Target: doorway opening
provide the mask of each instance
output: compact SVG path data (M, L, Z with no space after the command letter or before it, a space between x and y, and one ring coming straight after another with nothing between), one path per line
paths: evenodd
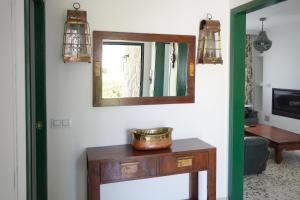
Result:
M228 195L230 200L238 200L243 199L244 154L244 97L245 87L244 89L245 81L245 48L246 26L246 14L283 1L284 0L256 0L235 8L231 10L230 47L230 99L229 122L229 188Z
M279 199L286 200L299 198L299 191L300 185L299 181L294 181L300 179L300 169L296 167L298 164L300 157L299 147L290 148L290 146L300 140L300 131L299 118L295 119L300 113L300 85L298 77L300 70L298 66L298 56L300 41L297 34L300 30L300 2L297 0L290 0L251 12L246 14L245 77L245 116L244 163L244 200L261 199Z

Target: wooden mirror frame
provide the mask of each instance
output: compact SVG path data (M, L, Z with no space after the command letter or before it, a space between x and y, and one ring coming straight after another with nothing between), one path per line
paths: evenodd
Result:
M93 31L93 107L112 106L137 105L160 104L166 104L189 103L194 103L195 74L195 36L189 35L177 35L157 34L135 33L117 32L97 31ZM115 40L130 40L137 41L160 42L184 42L188 44L188 50L187 73L187 96L165 96L143 97L135 97L113 98L102 98L102 77L101 73L102 69L102 64L101 60L102 56L102 47L104 39ZM99 89L101 91L97 98L96 93Z

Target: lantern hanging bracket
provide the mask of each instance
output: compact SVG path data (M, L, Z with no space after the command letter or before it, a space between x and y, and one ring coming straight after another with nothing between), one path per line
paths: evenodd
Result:
M211 13L207 13L207 19L211 20L212 18L212 14Z
M75 2L74 4L73 2L73 7L75 10L79 10L80 8L80 3L79 2Z

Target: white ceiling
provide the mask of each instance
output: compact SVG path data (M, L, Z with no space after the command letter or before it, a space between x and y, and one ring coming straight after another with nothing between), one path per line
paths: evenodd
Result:
M246 15L246 29L248 33L253 33L257 32L261 30L261 23L258 18L265 17L268 19L264 22L264 29L267 30L271 28L285 24L300 22L300 0L287 0L287 1L276 4L272 6L267 7L254 12L252 12Z

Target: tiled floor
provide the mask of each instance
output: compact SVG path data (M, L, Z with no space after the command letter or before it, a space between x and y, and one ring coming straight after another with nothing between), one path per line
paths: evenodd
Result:
M275 153L271 152L270 157L268 161L266 170L262 174L258 175L249 175L244 177L244 200L300 200L300 151L289 151L287 152L283 152L283 156L284 158L281 164L276 164L274 161L274 154Z

